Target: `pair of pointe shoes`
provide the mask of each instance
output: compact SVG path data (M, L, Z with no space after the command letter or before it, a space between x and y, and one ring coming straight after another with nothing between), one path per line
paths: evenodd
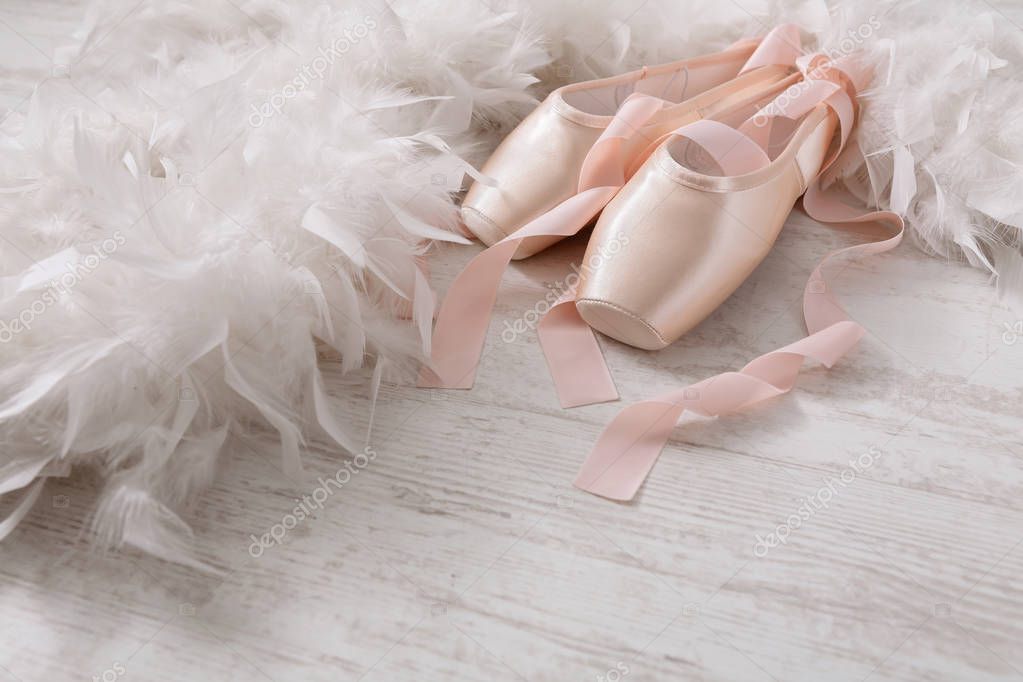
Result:
M536 328L562 407L576 407L619 398L592 329L644 350L663 348L697 324L729 296L766 256L799 195L809 216L826 224L875 222L891 227L891 237L828 253L811 273L802 300L808 336L755 358L737 371L729 371L626 407L605 427L573 483L580 489L616 500L632 500L669 438L676 421L686 412L716 418L790 391L806 359L829 367L856 345L866 331L846 314L827 286L824 269L833 259L881 253L899 244L905 224L895 211L858 209L834 179L863 161L857 145L848 143L857 117L856 93L867 77L852 58L800 54L798 29L782 25L762 40L737 44L722 53L641 70L624 76L568 86L555 92L506 139L483 169L497 187L475 184L463 201L464 224L490 247L475 256L451 284L436 317L430 360L418 377L421 388L472 388L503 273L511 260L533 254L595 222L577 287L553 304ZM913 169L902 168L891 185L911 186Z
M699 323L731 295L767 255L796 200L844 144L850 122L839 119L852 112L855 87L848 69L828 69L829 59L800 58L798 28L782 25L761 41L740 42L723 52L638 71L618 77L570 85L555 91L504 140L482 170L497 181L495 187L475 183L463 201L462 218L467 228L488 246L503 241L589 187L613 187L590 236L575 300L576 311L589 326L624 343L643 349L663 349ZM565 237L565 233L528 236L520 240L512 258L529 257ZM601 144L600 163L593 161Z

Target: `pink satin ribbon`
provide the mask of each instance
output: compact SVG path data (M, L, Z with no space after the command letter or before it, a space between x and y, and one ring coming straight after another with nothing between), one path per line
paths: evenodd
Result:
M794 65L802 56L800 28L794 24L782 24L771 30L764 38L740 71L740 75L759 67L778 65Z

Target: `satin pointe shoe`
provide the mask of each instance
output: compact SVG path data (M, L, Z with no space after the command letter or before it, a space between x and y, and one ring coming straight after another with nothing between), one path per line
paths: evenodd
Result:
M802 298L808 335L753 359L745 365L635 403L622 410L602 432L573 483L589 493L620 501L632 500L685 413L718 418L791 391L806 360L831 367L866 335L865 329L846 314L828 282L828 273L837 261L886 252L901 242L914 168L897 168L890 182L891 210L865 208L840 178L866 163L851 134L857 117L855 94L869 78L853 56L831 61L819 54L799 59L805 78L752 116L699 121L677 130L663 147L656 150L605 210L590 243L590 257L601 255L590 275L580 284L578 300L572 292L550 310L537 331L564 407L607 400L606 368L590 325L635 346L657 348L686 332L734 290L765 255L796 198L803 192L803 207L809 217L825 224L874 223L888 228L888 237L840 249L824 256L809 276ZM868 194L878 196L886 187L868 187Z
M651 350L666 347L703 320L729 297L767 256L794 204L824 165L826 154L837 143L838 111L853 109L844 76L836 67L832 80L802 78L760 109L735 110L719 118L696 122L676 130L665 144L656 149L601 214L588 245L575 304L580 316L594 329L631 346Z
M614 77L568 85L554 91L507 136L481 170L497 182L495 187L476 181L462 202L461 215L465 227L489 247L574 195L584 158L611 121L625 99L636 92L664 99L664 108L639 131L625 151L626 156L641 152L644 143L658 138L690 120L714 114L736 101L794 72L799 43L799 30L788 24L772 31L764 40L743 41L722 52L643 69ZM562 239L556 235L527 238L514 253L513 259L526 258Z

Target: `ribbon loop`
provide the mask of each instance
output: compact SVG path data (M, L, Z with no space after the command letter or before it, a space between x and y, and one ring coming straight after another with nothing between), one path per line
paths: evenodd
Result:
M788 65L795 64L802 52L800 31L797 25L791 24L783 24L771 30L756 49L739 73L745 73L757 67L779 65Z

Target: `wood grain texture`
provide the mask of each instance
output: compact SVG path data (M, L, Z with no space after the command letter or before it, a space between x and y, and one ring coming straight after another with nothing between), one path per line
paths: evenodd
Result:
M635 504L616 504L580 493L568 484L602 427L621 407L635 400L732 368L802 335L799 299L804 279L823 253L860 240L856 233L825 228L794 212L773 253L736 294L699 327L665 351L650 353L602 340L623 402L560 410L533 332L505 343L502 325L531 311L581 254L583 239L571 240L509 271L475 389L468 392L435 392L390 385L382 392L373 443L379 456L276 545L253 558L250 536L264 533L344 463L337 453L311 453L308 482L283 479L275 453L238 438L219 483L188 513L203 553L224 572L210 577L133 553L97 556L78 538L80 520L96 496L96 483L83 475L49 483L35 511L0 550L0 680L23 682L81 679L198 680L864 680L1023 680L1023 494L1023 339L1005 333L1018 318L998 305L982 273L928 258L910 245L845 270L834 284L851 315L870 331L860 347L831 371L810 367L793 393L744 414L680 426ZM0 68L1 105L16 109L48 69L56 36L74 26L82 10L73 3L51 1L0 8L4 54L24 54ZM783 543L758 557L757 543L830 485L829 504L801 522ZM438 250L434 282L442 291L475 248ZM868 454L872 463L843 485L850 461ZM359 392L351 397L356 423L367 421Z

